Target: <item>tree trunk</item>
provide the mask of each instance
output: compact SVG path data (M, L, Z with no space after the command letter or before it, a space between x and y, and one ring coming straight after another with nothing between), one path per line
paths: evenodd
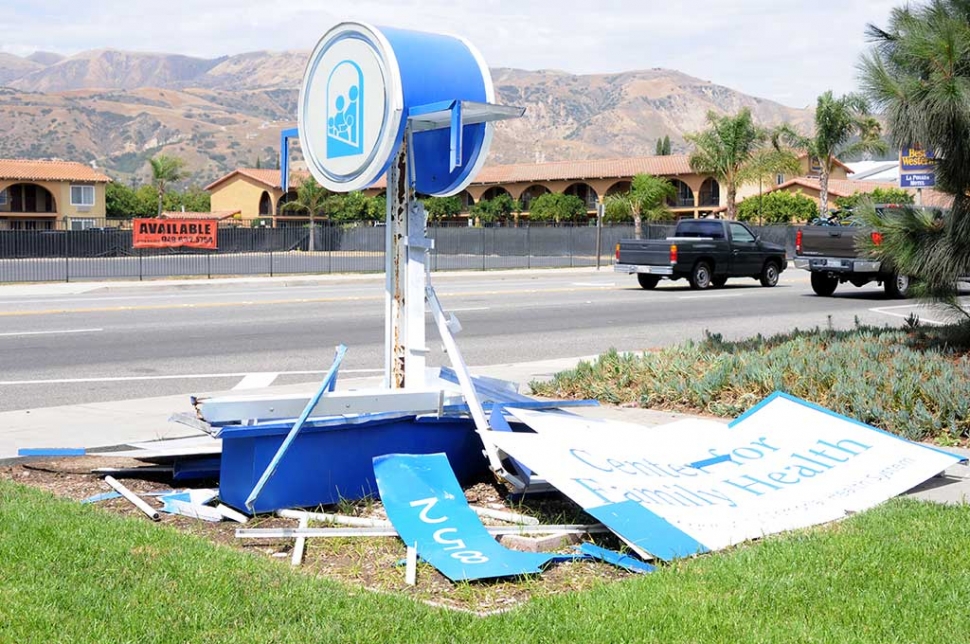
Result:
M310 218L309 234L308 243L308 252L314 252L315 248L315 224L314 217L311 213Z
M159 189L158 194L158 209L157 216L161 216L163 209L163 191Z
M825 164L822 164L820 175L819 211L820 217L825 218L828 210L828 191L829 171Z
M733 183L729 183L727 187L726 204L726 218L730 220L735 220L737 211L736 204L736 187Z
M638 240L642 238L642 217L640 213L634 211L633 215L634 225L634 238Z

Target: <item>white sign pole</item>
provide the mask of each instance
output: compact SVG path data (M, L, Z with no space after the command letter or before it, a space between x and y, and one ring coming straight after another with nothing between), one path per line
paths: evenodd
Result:
M387 201L385 249L385 270L386 276L385 299L385 382L386 388L395 389L405 388L405 348L406 318L405 299L406 269L406 248L400 241L407 238L409 189L407 182L406 140L388 169L386 197Z

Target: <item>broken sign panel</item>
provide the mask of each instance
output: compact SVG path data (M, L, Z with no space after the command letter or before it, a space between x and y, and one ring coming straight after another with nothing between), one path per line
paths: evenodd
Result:
M542 567L555 559L555 555L512 551L502 546L489 534L467 501L444 453L421 455L392 454L374 458L374 469L383 504L389 518L405 543L416 545L418 555L453 581L506 577L540 572Z
M784 394L775 394L729 427L717 428L703 421L636 430L624 425L612 432L609 421L599 421L598 431L590 432L588 420L567 415L510 409L506 410L539 432L534 434L492 432L487 439L533 470L613 530L639 552L667 560L721 548L782 531L824 523L873 506L907 490L960 461L960 457L907 441Z

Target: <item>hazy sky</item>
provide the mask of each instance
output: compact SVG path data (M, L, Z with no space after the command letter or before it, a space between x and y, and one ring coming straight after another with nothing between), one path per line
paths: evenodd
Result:
M559 69L576 73L614 72L657 67L676 69L700 78L795 107L809 106L822 91L848 92L856 89L856 64L867 47L863 30L868 22L884 25L891 9L905 0L696 0L692 2L637 0L435 0L384 2L369 0L162 0L5 0L0 15L0 51L24 56L40 49L69 55L90 49L110 48L212 57L256 50L310 50L329 27L342 20L358 20L393 26L465 35L481 49L489 65L530 69Z

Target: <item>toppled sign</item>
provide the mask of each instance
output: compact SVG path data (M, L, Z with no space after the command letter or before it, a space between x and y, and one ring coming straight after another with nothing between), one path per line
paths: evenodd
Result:
M943 451L917 444L784 394L776 393L727 427L712 421L683 421L651 429L609 421L591 420L562 413L507 410L537 433L490 433L488 438L503 451L521 461L611 529L642 556L669 560L718 549L771 534L832 521L874 506L912 488L964 459Z

